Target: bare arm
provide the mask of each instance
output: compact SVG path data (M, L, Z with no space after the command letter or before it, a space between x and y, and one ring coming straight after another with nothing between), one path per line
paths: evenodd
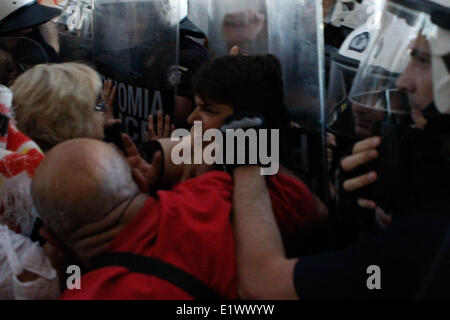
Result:
M238 274L238 292L240 297L246 299L298 299L295 291L293 278L294 268L297 259L287 259L278 227L274 218L269 194L264 177L260 175L260 168L255 166L235 168L234 175L233 202L233 227L235 238Z

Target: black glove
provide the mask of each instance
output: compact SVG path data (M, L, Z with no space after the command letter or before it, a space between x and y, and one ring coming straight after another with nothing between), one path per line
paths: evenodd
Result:
M266 129L264 117L257 113L241 112L227 118L224 125L220 127L220 131L223 133L224 167L225 171L231 174L236 166L241 165L258 165L263 166L259 160L259 149L260 129ZM251 137L256 137L257 141L251 138L235 138L236 130L242 129L242 134L247 134ZM233 163L227 163L227 155L231 152L233 152ZM229 150L229 146L227 146L227 140L233 139L232 150ZM245 157L237 157L243 152L245 152ZM268 144L270 144L270 133L267 135L268 139ZM250 155L250 151L256 151L256 155L254 154ZM248 134L250 130L256 133L254 134ZM267 150L271 150L270 145L269 145ZM231 132L227 132L227 130L232 130ZM243 147L240 143L244 143ZM256 147L256 149L250 146Z
M409 162L404 152L405 144L405 129L395 122L395 118L389 118L382 122L379 130L382 138L382 142L378 149L379 154L378 158L358 167L351 171L347 172L341 169L340 173L338 189L339 198L337 209L341 212L346 215L346 219L351 220L358 226L362 228L366 228L372 224L374 220L375 210L359 208L356 202L359 198L371 200L386 211L393 212L401 212L403 204L409 191L409 181L408 172ZM377 181L357 190L350 192L345 191L343 187L344 181L367 173L371 171L375 171L378 177Z

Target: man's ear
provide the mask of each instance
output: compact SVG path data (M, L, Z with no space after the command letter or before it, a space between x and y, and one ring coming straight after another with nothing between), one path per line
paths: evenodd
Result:
M65 268L69 265L75 264L83 267L84 269L85 266L71 248L70 248L57 236L50 230L44 226L39 229L39 235L48 242L51 246L44 245L44 251L48 257L49 257L53 267L57 270L61 281L65 281L66 277ZM61 282L61 288L65 285Z

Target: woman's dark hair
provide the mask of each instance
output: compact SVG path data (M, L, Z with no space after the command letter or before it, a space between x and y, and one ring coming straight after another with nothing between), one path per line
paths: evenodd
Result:
M272 55L258 55L248 56L238 55L236 56L226 56L214 59L202 65L194 75L192 81L193 90L203 101L231 105L235 113L244 112L255 112L261 114L265 119L268 128L280 128L285 127L285 117L284 94L281 64L276 57Z

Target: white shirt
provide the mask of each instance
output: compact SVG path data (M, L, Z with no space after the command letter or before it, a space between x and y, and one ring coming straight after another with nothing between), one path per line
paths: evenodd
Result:
M56 270L52 267L49 259L37 242L34 243L29 239L12 231L6 226L0 225L0 300L9 299L24 300L47 299L56 299L60 296L59 279ZM21 282L17 277L25 271L29 271L39 276L36 280L25 282Z

